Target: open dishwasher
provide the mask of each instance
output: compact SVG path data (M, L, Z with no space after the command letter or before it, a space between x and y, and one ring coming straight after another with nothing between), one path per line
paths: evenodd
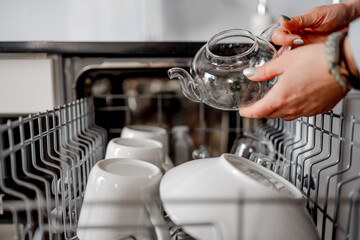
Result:
M286 178L302 192L308 212L315 224L321 239L360 239L360 198L360 162L358 158L360 151L360 116L353 115L345 109L311 117L304 117L287 123L280 119L252 122L239 116L237 112L220 111L197 103L191 103L182 95L177 81L170 81L166 74L167 69L174 66L188 67L190 52L183 56L159 58L152 55L147 59L135 54L136 59L123 59L107 57L91 60L89 56L79 57L64 55L65 81L72 91L65 100L76 99L58 107L47 111L20 117L0 124L0 239L77 239L77 225L87 182L91 168L100 160L104 158L106 146L109 140L119 136L123 127L132 124L140 124L158 126L167 129L171 139L172 129L177 125L187 126L194 145L194 150L205 150L213 157L232 151L234 144L248 131L252 131L268 140L273 145L272 156L277 161L291 161L289 173ZM155 222L150 219L146 223L131 227L144 229L147 233L146 239L162 239L159 232L166 231L171 240L194 239L183 230L183 226L175 224L161 207L161 199L148 199L141 203L147 206L148 212L158 211L164 220ZM255 201L251 204L288 204L285 202ZM103 226L104 230L119 227L124 227L115 224L111 226ZM348 102L357 102L359 98L350 96ZM152 202L158 203L159 209L152 209ZM135 239L134 236L125 236L121 239ZM275 171L271 166L263 165L269 169ZM219 233L216 239L223 239ZM243 226L239 220L239 230ZM240 230L239 239L243 239ZM236 204L247 204L241 201Z

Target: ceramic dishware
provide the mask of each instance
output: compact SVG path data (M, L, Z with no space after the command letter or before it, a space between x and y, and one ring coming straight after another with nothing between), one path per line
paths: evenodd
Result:
M230 154L224 154L219 157L195 160L176 166L165 174L160 184L160 195L165 211L175 223L183 227L184 231L196 239L224 239L228 240L247 239L288 240L318 239L317 230L306 210L301 192L294 186L283 178L263 167L246 159Z
M162 165L165 170L169 169L175 165L173 163L169 156L169 139L168 134L166 129L161 127L146 125L127 125L122 129L120 137L125 138L138 138L151 139L159 141L163 144L164 151L165 157L165 164Z
M162 143L166 154L168 154L168 135L166 129L160 127L147 125L128 125L123 128L120 136L124 138L140 138L151 139L159 141Z
M161 168L165 160L164 152L162 143L158 141L149 139L129 138L115 138L110 140L107 146L105 158L107 159L112 158L130 158L143 160L151 163L155 165L160 168Z
M141 239L144 233L144 229L139 227L144 224L146 218L145 205L141 202L145 199L158 197L159 188L159 184L162 174L159 168L152 164L141 160L120 158L102 160L95 164L90 173L82 206L79 219L77 232L79 240L121 239L126 236L130 236Z

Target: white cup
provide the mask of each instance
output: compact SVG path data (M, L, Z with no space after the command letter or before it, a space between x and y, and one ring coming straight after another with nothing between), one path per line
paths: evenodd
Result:
M155 165L161 169L162 165L165 160L164 152L162 143L158 141L149 139L129 138L115 138L109 141L107 146L105 158L107 159L112 158L130 158L143 160L151 163Z
M151 139L159 141L163 144L164 149L166 156L168 155L169 151L168 135L166 129L160 127L144 125L128 125L123 128L121 132L121 137L124 138L140 138Z
M162 176L160 169L153 164L140 160L132 159L117 158L113 159L107 159L99 161L91 170L88 181L78 224L77 234L80 240L117 239L127 236L133 236L137 238L141 238L141 234L147 229L139 228L139 224L144 224L146 217L146 212L144 204L142 202L144 198L153 197L157 197L159 190L159 183Z

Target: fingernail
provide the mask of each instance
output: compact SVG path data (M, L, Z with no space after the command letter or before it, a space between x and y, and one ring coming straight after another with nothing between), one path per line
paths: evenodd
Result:
M253 76L255 74L256 68L250 68L252 67L248 68L247 68L243 70L243 74L248 77Z
M295 39L293 42L293 44L297 45L301 45L305 43L304 42L302 39Z
M281 15L282 18L287 21L291 21L291 18L285 15Z

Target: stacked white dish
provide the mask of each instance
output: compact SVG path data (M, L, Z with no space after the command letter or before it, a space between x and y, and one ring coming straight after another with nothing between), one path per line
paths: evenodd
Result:
M80 240L119 239L129 236L133 236L140 239L146 232L140 226L145 224L146 214L146 207L143 203L143 198L154 198L158 196L159 188L159 184L162 174L159 168L152 164L144 161L135 159L114 158L99 161L92 169L88 181L84 199L80 215L77 233Z
M183 225L183 230L195 238L203 240L220 239L230 240L241 239L265 239L269 240L306 239L318 239L317 231L305 208L301 192L293 185L273 172L246 159L230 154L224 154L219 157L196 160L188 162L173 168L165 174L160 183L160 196L165 210L171 219L178 225Z

